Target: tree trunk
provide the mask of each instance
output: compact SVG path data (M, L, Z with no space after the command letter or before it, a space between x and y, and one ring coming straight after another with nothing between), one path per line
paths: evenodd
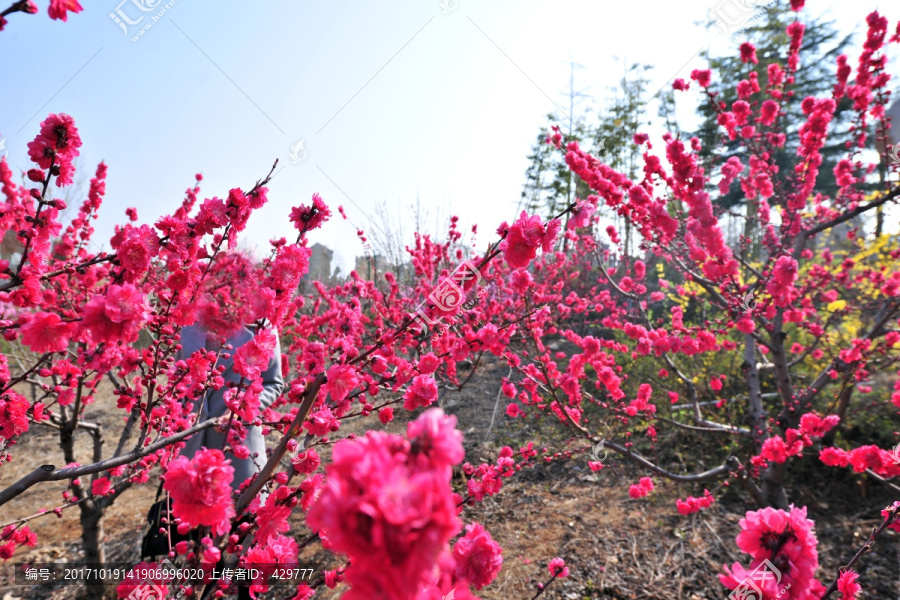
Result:
M750 423L751 431L755 444L755 452L759 452L763 443L768 436L765 432L765 421L766 413L762 404L759 374L756 362L756 342L752 335L746 334L744 358L748 388L751 421ZM784 464L770 464L763 473L762 495L767 505L783 509L788 507L786 495L783 485L784 469Z
M756 340L751 334L744 334L745 346L744 359L748 389L748 399L750 407L750 424L752 436L756 446L756 451L758 453L765 438L765 421L766 413L762 403L761 387L756 355Z
M103 534L103 508L97 505L92 501L87 501L81 504L81 512L80 521L82 532L82 546L85 566L94 569L102 568L106 563L105 553L102 542ZM85 592L85 598L92 600L102 600L107 589L108 582L92 574L86 581Z
M763 479L762 492L769 506L785 510L789 508L783 483L785 468L785 463L772 463L766 469L763 474Z

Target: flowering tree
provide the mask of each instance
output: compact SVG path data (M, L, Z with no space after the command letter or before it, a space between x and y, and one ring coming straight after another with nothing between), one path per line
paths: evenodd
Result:
M445 243L418 234L408 253L418 281L410 288L388 273L377 283L357 277L330 287L316 281L311 296L294 296L308 265L307 233L326 224L332 213L320 196L290 212L298 237L271 241L271 254L258 264L232 253L251 214L267 201L268 175L252 187L198 202L200 175L179 208L152 225L140 224L135 210L111 238L113 253L91 253L87 245L104 193L105 166L100 164L78 216L64 228L49 187L70 185L81 141L71 116L50 114L29 146L31 187L16 185L4 159L0 162L3 202L0 220L24 245L17 264L0 263L0 327L7 343L29 349L34 359L13 376L5 353L0 355L0 441L3 461L24 459L15 452L16 440L34 424L58 429L65 466L39 466L0 494L0 505L44 481L70 481L57 513L79 506L87 561L103 561L99 530L104 511L133 485L148 482L152 467L160 466L179 533L199 528L201 537L172 546L170 557L191 564L289 564L312 542L347 558L347 565L297 588L295 598L310 598L318 586L348 582L347 599L464 599L491 582L502 567L501 547L479 523L462 524L465 507L501 490L503 480L536 461L573 456L535 449L533 441L501 449L495 461L474 466L465 461L456 419L433 407L440 387L461 388L460 362L480 365L489 354L507 362L513 373L503 384L509 418L554 420L589 448L599 444L647 471L628 491L634 499L653 493L655 476L717 490L734 480L758 509L745 517L737 546L752 557L747 569L737 562L720 578L730 589L758 585L768 600L790 586L792 598L821 598L831 592L815 578L818 560L812 521L789 501L788 463L815 447L824 464L891 479L900 473L888 450L872 445L853 448L839 435L860 395L888 402L865 383L874 374L896 371L899 357L900 273L893 268L900 251L889 238L867 239L858 220L900 196L896 181L868 197L857 188L874 165L862 152L871 136L885 138L887 21L874 12L853 83L847 57L840 57L832 98L802 98L797 162L790 173L778 173L770 151L786 144L779 118L796 103L790 90L804 34L799 20L788 27L789 47L784 62L769 68L765 89L749 74L731 105L718 102L711 71L697 70L675 90L699 86L717 112L724 137L746 141L749 166L734 157L707 170L697 159L700 141L663 136L665 165L644 133L633 137L643 151L642 179L634 181L554 134L549 139L592 192L546 222L524 212L513 224L502 223L484 254L465 244L454 217ZM837 99L853 99L855 142L834 170L841 192L830 198L816 192L816 179ZM696 456L681 470L648 458L669 430L732 440L712 467ZM626 220L642 239L643 258L623 265L587 231L602 204ZM753 235L729 245L710 198L737 185L755 202ZM223 337L242 323L255 323L260 333L244 345L177 358L180 328L198 322ZM104 457L102 429L83 418L104 378L111 380L126 425L112 455ZM388 423L396 405L419 413L402 437L377 431L335 442L323 475L317 448L334 442L344 419L360 416ZM249 426L263 427L275 447L259 460L260 472L232 495L229 456L248 458L244 440ZM226 389L227 417L200 421L192 406L208 391L225 386L217 354L231 360L242 380ZM261 373L273 356L276 329L282 340L285 393L263 409ZM0 523L0 555L9 559L19 546L38 542L26 523L50 510ZM211 427L223 431L226 445L179 457L185 438ZM156 583L208 599L229 589L227 580ZM301 542L285 535L292 511L302 511L315 535ZM710 507L716 495L707 489L675 504L682 516ZM845 596L859 591L854 572L828 575ZM90 459L76 457L74 438L82 434L95 441ZM551 580L569 573L561 558L548 562ZM454 491L450 478L456 467L466 476L466 490ZM21 392L23 384L39 385L42 397L29 401ZM116 590L125 598L142 582L129 580ZM893 525L900 504L886 510L883 528ZM550 346L560 338L576 350L566 353ZM745 43L740 56L753 63L754 48ZM208 284L215 271L234 284ZM612 226L605 232L613 246L622 241ZM684 401L690 421L671 406ZM265 579L258 579L251 592L266 591ZM831 232L849 226L843 243ZM889 400L900 409L900 389ZM565 235L567 252L555 251ZM143 330L150 344L136 344Z
M77 13L82 11L83 7L79 4L78 0L50 0L50 4L48 8L48 13L51 18L57 20L67 21L69 12ZM17 0L7 8L0 12L0 31L2 31L8 22L5 17L12 13L21 12L29 14L36 14L40 10L33 0Z

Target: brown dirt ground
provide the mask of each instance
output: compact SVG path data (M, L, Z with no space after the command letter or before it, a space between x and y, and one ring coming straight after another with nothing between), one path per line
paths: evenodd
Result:
M547 562L556 555L565 558L571 572L568 578L555 581L541 597L549 600L640 599L693 600L726 598L727 590L717 581L723 563L745 560L734 544L743 512L754 509L741 495L731 491L708 510L686 518L676 514L674 499L699 492L656 478L657 489L645 499L629 499L626 487L645 473L611 457L602 472L590 473L585 454L574 458L525 469L506 481L500 494L463 511L463 520L481 522L504 549L504 566L494 583L475 593L485 600L531 599L536 593L535 584L548 579ZM858 479L835 486L809 485L795 490L797 505L809 504L809 516L818 522L820 578L828 585L841 563L848 561L880 521L880 509L894 499L882 485ZM536 435L549 446L548 429L513 422L505 416L503 398L493 431L487 435L501 377L507 374L507 366L488 360L462 392L442 392L443 409L459 418L458 427L466 434L467 461L494 460L500 446L510 444L515 448ZM110 562L137 561L144 517L157 489L153 483L129 490L106 514L105 541ZM77 509L68 509L61 519L49 515L30 522L40 541L36 549L21 549L11 561L79 561L79 531ZM897 533L888 531L880 537L873 551L858 563L865 599L896 599L900 593L900 550ZM60 463L56 431L33 426L20 442L13 462L0 467L0 488L7 486L37 464ZM35 486L0 510L0 523L60 504L64 483ZM10 586L10 566L0 568L0 599L75 599L83 594L77 586ZM86 418L101 422L106 430L116 435L123 424L109 396L93 405ZM343 563L314 543L300 557L324 568L336 568ZM360 433L373 421L349 420L342 431ZM301 539L309 534L300 517L292 517L292 533ZM314 598L337 599L345 588L340 584L335 590L321 589ZM385 429L400 434L406 425L400 410L397 419ZM284 597L286 589L266 595L266 599ZM81 440L80 456L87 456L87 440ZM116 437L110 435L108 446L114 446ZM461 478L454 481L460 491ZM323 451L323 463L330 453Z

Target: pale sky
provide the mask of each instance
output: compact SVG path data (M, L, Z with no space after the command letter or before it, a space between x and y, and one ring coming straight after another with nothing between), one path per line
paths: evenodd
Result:
M335 249L335 261L346 273L362 250L353 228L336 215L341 203L356 226L372 231L375 206L385 201L396 216L407 217L417 194L431 215L429 227L455 213L465 227L478 222L480 246L491 240L498 223L512 218L520 197L530 148L548 112L569 110L563 93L568 87L570 59L585 67L576 71L576 86L602 100L621 76L622 66L613 57L651 64L652 91L705 65L696 54L701 48L736 49L738 41L699 26L710 10L732 0L659 1L551 0L418 0L314 2L310 0L221 1L173 0L83 0L86 10L63 23L46 17L46 0L38 0L40 15L13 14L0 37L0 132L13 168L28 169L27 146L50 111L72 114L83 138L79 173L89 179L100 159L109 165L107 192L96 239L107 248L114 223L123 222L126 207L136 206L142 223L174 211L198 171L204 174L201 197L225 196L232 187L250 188L278 158L280 171L270 185L269 203L252 218L244 237L262 250L271 237L293 236L287 213L318 191L336 216L310 239ZM892 31L900 14L900 1L825 2L810 0L806 11L817 15L828 11L842 30L864 36L864 17L876 7L890 19ZM679 111L687 123L699 97L679 95ZM138 23L123 31L109 15L115 12ZM164 13L135 43L131 38L163 9ZM293 163L290 150L302 139L304 149Z

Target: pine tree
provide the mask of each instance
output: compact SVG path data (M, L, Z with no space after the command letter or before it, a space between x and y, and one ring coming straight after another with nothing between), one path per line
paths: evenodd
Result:
M841 38L832 21L809 19L806 23L800 54L800 63L793 83L786 88L795 93L781 101L781 113L789 141L774 157L779 172L774 183L778 188L778 181L792 176L797 159L797 130L805 120L799 105L806 96L826 97L831 95L836 60L850 42L850 35ZM719 94L715 100L730 106L737 98L736 87L741 80L747 79L751 71L756 72L761 90L746 100L752 105L760 103L769 97L765 92L768 65L782 60L781 54L788 43L787 26L797 17L785 0L779 0L757 9L760 17L753 19L738 40L751 42L756 48L758 64L743 63L734 48L730 48L723 57L711 57L707 51L701 54L721 79L714 84ZM746 166L748 153L742 137L731 141L717 123L715 108L708 103L698 109L703 121L696 134L703 146L701 154L707 167L707 173L713 173L712 165L720 165L732 156L737 156ZM852 101L845 97L839 102L829 129L839 133L829 137L829 145L822 150L823 163L819 171L817 190L825 194L835 194L838 188L833 172L838 156L845 152L844 143L850 138L847 129ZM734 184L729 193L722 196L716 190L714 204L726 210L746 203L741 187Z

